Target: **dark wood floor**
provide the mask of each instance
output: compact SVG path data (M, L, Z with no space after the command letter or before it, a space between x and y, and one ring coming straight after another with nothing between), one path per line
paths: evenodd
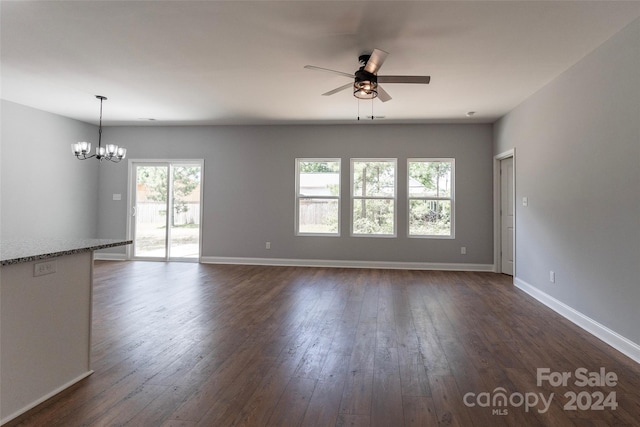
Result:
M93 353L94 374L20 419L20 426L383 426L608 426L637 425L640 418L640 366L564 319L512 286L510 277L488 273L202 265L186 263L95 262ZM603 367L619 377L616 386L579 387L574 384L576 368L598 371ZM567 394L584 392L578 400L583 408L614 391L617 408L566 410ZM537 385L537 367L573 374L567 386ZM534 407L533 395L551 398L548 411L541 401ZM492 399L501 392L509 398L505 407ZM523 398L531 401L529 409L521 404Z

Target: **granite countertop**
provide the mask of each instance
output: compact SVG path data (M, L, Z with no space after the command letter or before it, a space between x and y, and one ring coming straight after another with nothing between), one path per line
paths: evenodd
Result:
M24 239L7 239L0 241L0 266L9 265L72 254L131 244L133 240L117 239L41 239L28 238Z

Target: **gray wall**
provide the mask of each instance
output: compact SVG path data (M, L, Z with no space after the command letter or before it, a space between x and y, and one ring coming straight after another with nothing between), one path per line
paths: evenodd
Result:
M3 100L1 106L1 158L0 181L1 188L0 209L0 238L25 237L52 237L57 238L80 237L96 237L97 227L97 196L99 163L95 160L79 161L71 154L71 144L80 141L96 141L98 127Z
M492 125L379 125L368 123L364 124L329 126L135 127L108 127L103 135L108 141L127 146L129 159L205 159L203 238L203 256L302 259L493 264L492 217ZM456 161L456 238L452 240L406 238L406 161L407 157L454 157ZM351 157L398 157L398 238L349 237L349 163ZM343 167L342 200L342 237L296 237L294 233L295 179L294 166L296 157L341 157ZM126 229L127 170L118 166L100 168L99 235L103 237L123 237ZM123 201L112 201L112 193L123 193ZM467 255L460 255L460 246L467 246ZM271 241L271 250L265 249L265 241Z
M640 170L640 19L630 25L495 124L495 154L516 147L516 190L517 220L516 263L517 277L635 342L640 342ZM549 282L549 270L556 271L556 285ZM521 202L523 195L529 198L528 207L523 207Z

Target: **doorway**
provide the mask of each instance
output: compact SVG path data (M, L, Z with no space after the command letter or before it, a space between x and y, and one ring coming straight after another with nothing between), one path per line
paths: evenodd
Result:
M501 273L513 276L515 275L515 241L516 235L515 202L515 150L510 150L494 157L494 242L495 254L494 252L495 271Z
M202 186L203 161L141 161L131 160L130 165L131 206L130 235L133 241L131 258L140 260L185 261L198 261L200 257L201 238Z

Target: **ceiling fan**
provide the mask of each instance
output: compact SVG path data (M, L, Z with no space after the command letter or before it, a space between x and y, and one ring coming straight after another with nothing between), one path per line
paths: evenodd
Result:
M364 54L359 56L359 62L363 65L353 74L310 65L306 65L304 68L312 70L327 72L355 79L353 83L349 83L322 94L324 96L329 96L347 89L353 86L353 94L356 98L363 99L372 99L377 97L383 102L391 101L391 97L378 83L430 84L430 76L387 75L378 75L379 70L389 53L379 49L374 49L371 54Z

